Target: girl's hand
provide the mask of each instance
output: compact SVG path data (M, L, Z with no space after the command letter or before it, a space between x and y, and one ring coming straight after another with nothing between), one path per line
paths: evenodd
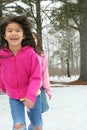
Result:
M24 99L26 100L22 103L28 108L33 108L34 107L34 103L30 100L28 99Z
M48 94L49 100L52 98L52 95L50 94Z

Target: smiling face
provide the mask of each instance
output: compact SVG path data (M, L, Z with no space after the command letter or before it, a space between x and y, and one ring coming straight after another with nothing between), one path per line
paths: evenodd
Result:
M19 46L21 47L21 43L24 38L25 40L25 38L22 27L21 28L20 24L13 22L12 22L8 24L5 30L5 37L4 35L5 40L7 40L9 47L9 48L12 47L18 47L16 46L20 47Z

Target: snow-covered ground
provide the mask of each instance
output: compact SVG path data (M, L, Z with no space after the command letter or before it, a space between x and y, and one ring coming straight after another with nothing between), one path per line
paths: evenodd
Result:
M57 82L55 84L51 84L52 87L61 86L59 87L64 86L66 86L62 83L68 83L73 81L78 80L79 76L78 74L77 76L73 76L69 77L65 76L59 77L58 76L50 77L50 81L52 81Z
M50 107L49 111L43 114L43 120L44 124L43 126L43 130L87 130L87 87L86 85L82 86L81 85L75 86L76 85L72 86L54 87L52 88L53 94L52 99L49 101L48 102ZM0 130L12 130L12 122L11 118L9 105L8 101L8 97L5 95L0 95ZM27 125L28 123L28 118L27 120Z

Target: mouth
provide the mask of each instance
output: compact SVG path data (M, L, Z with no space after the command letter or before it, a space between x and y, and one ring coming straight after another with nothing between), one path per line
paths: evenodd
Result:
M10 40L14 42L18 41L18 38L10 38Z

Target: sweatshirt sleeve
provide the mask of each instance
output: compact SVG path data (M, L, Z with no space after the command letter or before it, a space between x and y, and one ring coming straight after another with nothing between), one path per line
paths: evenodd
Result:
M50 85L49 77L48 64L48 59L45 53L44 56L42 59L42 83L45 90L47 94L52 94L52 91Z
M1 63L0 65L0 91L4 92L5 94L6 92L6 90L1 78Z
M29 81L29 85L26 97L27 98L33 102L35 102L36 101L37 93L40 88L41 76L40 64L36 53L34 53L31 58L31 73Z

